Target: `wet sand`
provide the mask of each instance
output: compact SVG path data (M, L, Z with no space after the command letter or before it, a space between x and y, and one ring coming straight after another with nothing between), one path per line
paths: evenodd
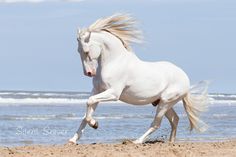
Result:
M72 145L68 144L62 145L34 145L18 147L0 147L0 151L1 157L69 157L73 156L90 157L222 157L220 156L229 157L236 157L236 140L231 141L217 142L177 142L173 144L165 142L166 143L160 142L141 144L136 145L128 142L124 142L121 144L84 144Z

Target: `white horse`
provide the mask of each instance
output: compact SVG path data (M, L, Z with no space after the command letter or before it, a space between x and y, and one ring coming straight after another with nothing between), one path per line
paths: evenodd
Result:
M124 14L115 14L115 15L98 20L87 28L82 30L78 30L78 48L83 66L84 74L90 77L93 77L93 85L92 96L90 96L87 102L87 111L76 134L68 141L72 143L76 143L83 133L86 124L96 129L98 128L98 123L92 116L99 102L112 101L120 100L126 103L137 105L144 105L152 103L156 108L156 114L150 128L139 138L132 142L137 143L143 143L148 136L160 127L163 116L167 117L172 127L170 138L171 143L175 141L177 125L178 125L179 118L173 108L173 107L178 101L182 100L190 122L190 129L196 128L196 130L203 131L206 125L199 118L199 114L206 107L207 93L207 84L203 82L197 85L193 88L190 88L189 78L182 69L169 62L146 62L139 59L132 51L130 47L131 43L140 41L141 33L135 26L135 21L131 16Z

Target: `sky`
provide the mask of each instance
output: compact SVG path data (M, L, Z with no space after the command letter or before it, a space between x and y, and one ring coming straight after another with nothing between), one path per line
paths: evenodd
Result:
M77 27L87 27L97 19L105 16L109 16L118 12L132 14L139 22L139 26L143 32L145 41L139 45L134 45L134 51L140 59L148 61L162 61L164 60L172 62L183 69L188 75L193 85L202 80L210 80L211 82L209 89L210 93L236 93L236 1L232 0L140 0L119 1L115 0L35 0L0 0L0 90L61 91L91 91L92 87L91 79L83 75L81 62L77 49L76 33Z

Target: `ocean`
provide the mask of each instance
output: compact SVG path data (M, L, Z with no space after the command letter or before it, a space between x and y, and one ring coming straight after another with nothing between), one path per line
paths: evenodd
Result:
M21 91L0 91L0 146L14 146L34 144L63 144L67 142L69 138L73 136L81 121L86 109L86 101L89 96L89 92L43 92ZM120 102L100 103L93 117L99 121L99 128L95 130L89 127L86 128L82 137L77 143L118 143L126 139L135 139L142 135L147 130L151 123L155 114L155 109L152 105L140 106L131 105ZM204 133L190 132L188 119L184 110L182 103L178 103L174 107L180 118L177 134L177 141L218 141L236 138L236 94L213 93L209 95L209 110L201 115L202 120L206 122L209 126L208 130ZM166 118L164 118L160 129L159 129L149 137L151 141L157 139L162 140L167 140L170 133L170 126Z

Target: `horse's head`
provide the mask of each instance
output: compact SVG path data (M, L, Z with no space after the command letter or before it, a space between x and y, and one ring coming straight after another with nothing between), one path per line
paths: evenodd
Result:
M80 54L82 63L83 64L84 74L91 77L96 75L96 72L98 64L99 58L102 52L104 53L108 51L113 55L115 55L115 52L123 52L125 48L126 50L131 51L131 47L130 44L141 41L142 36L140 31L135 27L135 19L128 15L124 14L116 14L106 18L99 19L87 28L82 30L83 31L78 30L77 38L79 47L78 50ZM104 62L106 57L111 55L103 55L102 63ZM103 33L103 37L99 35ZM109 35L111 37L108 37L108 33ZM116 49L120 48L120 50ZM111 59L108 60L111 61Z
M84 74L87 76L92 77L96 75L96 71L98 63L98 60L101 54L102 48L101 44L97 42L91 38L91 32L86 30L82 30L81 32L78 28L78 33L77 37L78 43L78 52L80 53L82 65L83 65Z

